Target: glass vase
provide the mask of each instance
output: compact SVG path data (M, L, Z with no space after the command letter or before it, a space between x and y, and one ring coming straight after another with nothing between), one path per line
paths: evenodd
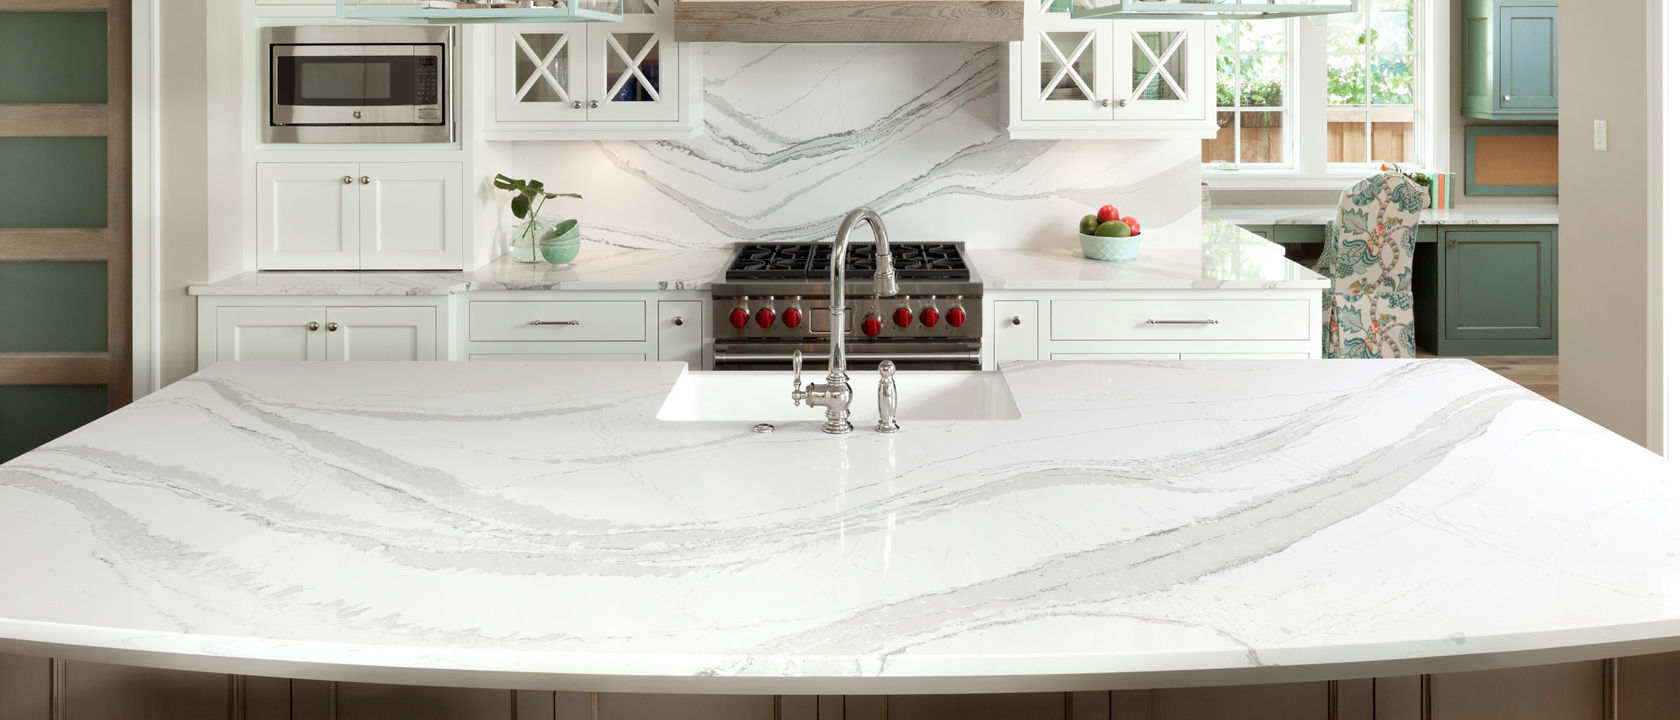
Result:
M551 236L553 226L533 216L527 220L516 223L514 227L508 250L510 256L517 262L531 264L546 262L542 256L540 246L543 241Z

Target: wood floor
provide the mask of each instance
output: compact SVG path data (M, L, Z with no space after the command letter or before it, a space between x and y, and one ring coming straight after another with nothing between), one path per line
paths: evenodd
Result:
M1558 360L1556 356L1488 356L1465 358L1473 361L1554 402L1559 400ZM1426 353L1420 352L1419 357L1431 357Z

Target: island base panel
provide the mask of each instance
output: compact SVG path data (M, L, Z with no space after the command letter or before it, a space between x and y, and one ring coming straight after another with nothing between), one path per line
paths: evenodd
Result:
M0 654L0 720L477 720L488 718L519 720L1010 720L1510 720L1670 720L1680 716L1680 652L1608 660L1433 675L1242 686L1089 692L952 695L757 696L753 695L674 695L469 689L283 679L155 669Z

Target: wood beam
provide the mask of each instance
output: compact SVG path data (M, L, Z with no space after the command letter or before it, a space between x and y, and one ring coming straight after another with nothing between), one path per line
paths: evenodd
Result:
M1014 0L675 0L675 39L679 42L754 42L773 43L796 42L1017 42L1024 38L1024 4Z
M74 137L105 136L109 131L109 107L104 103L94 104L20 103L16 104L0 104L0 137Z
M111 240L106 228L74 229L22 229L0 228L0 261L101 261L109 258Z
M110 375L110 363L107 353L0 353L0 385L99 385L108 383Z
M0 0L0 12L95 12L108 10L111 0Z

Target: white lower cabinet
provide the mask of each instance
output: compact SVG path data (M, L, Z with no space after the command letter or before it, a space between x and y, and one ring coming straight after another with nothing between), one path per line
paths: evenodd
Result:
M700 301L663 301L658 304L659 310L658 325L659 361L679 361L688 363L691 369L701 369L704 364L704 331L706 326L702 324L704 303Z
M706 338L708 295L698 291L668 291L646 292L501 291L468 293L460 296L465 322L456 334L462 356L470 361L684 361L696 370L707 368Z
M379 298L376 304L324 304L304 298L201 297L199 308L199 368L226 361L430 361L448 357L446 348L448 307L444 298L422 305L398 305ZM375 303L374 298L358 302Z
M257 267L262 270L337 269L458 269L463 268L462 167L460 163L393 162L383 163L258 163L257 167Z
M996 364L1039 359L1038 342L1039 337L1038 302L1034 300L997 301L989 314L991 321L991 343Z
M1308 359L1318 357L1322 334L1319 290L1282 289L1276 290L1113 291L1071 291L1001 292L991 297L988 368L1012 361L1036 360Z

